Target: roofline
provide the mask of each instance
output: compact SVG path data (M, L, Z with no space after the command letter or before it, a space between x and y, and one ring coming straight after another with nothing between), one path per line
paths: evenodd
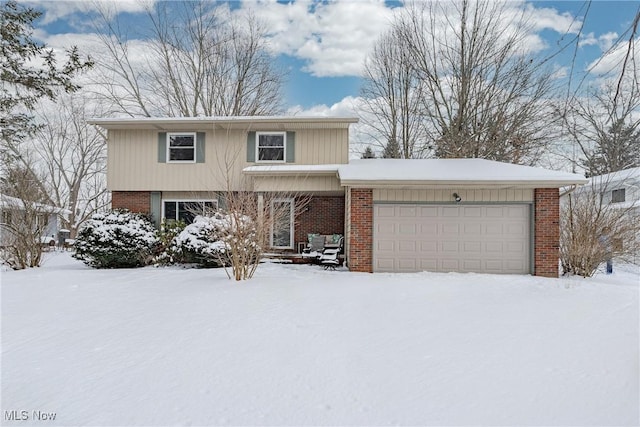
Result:
M342 187L363 188L396 188L415 189L419 188L423 189L428 188L449 188L457 186L461 186L472 189L481 189L490 187L509 188L558 188L570 185L581 185L585 183L566 180L524 180L520 181L514 180L446 180L439 181L433 180L355 180L341 179L340 183Z
M254 176L316 176L320 175L329 176L333 175L337 177L338 175L338 167L341 165L335 164L325 168L312 168L317 165L307 165L312 167L308 169L304 169L304 165L296 165L300 168L294 169L277 168L279 166L273 166L273 169L252 169L260 166L250 166L243 169L243 174Z
M130 126L136 124L156 126L181 124L186 125L221 125L244 124L263 124L296 123L334 123L349 124L356 123L360 120L355 117L331 116L229 116L225 117L176 117L170 118L166 117L162 118L153 117L135 118L90 118L85 121L89 124L100 126L107 129L122 126Z

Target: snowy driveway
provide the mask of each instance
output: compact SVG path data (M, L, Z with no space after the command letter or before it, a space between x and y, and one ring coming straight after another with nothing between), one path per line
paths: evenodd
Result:
M91 270L64 254L56 254L42 269L2 273L2 410L5 425L488 425L638 425L639 273L623 272L586 280L464 274L365 274L321 271L318 267L263 265L250 283L229 282L222 270L185 270L174 268L123 270ZM34 418L42 414L55 414L55 419L45 423ZM15 422L26 413L27 420Z

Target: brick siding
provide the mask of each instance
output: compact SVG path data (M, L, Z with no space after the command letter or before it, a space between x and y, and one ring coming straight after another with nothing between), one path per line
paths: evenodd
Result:
M147 191L112 191L112 209L127 209L131 211L146 214L151 214L151 194Z
M299 242L307 242L309 233L326 234L344 234L345 224L345 196L311 196L309 203L298 214L296 218L295 229L295 239L296 249Z
M559 227L559 190L556 188L547 188L543 189L535 189L534 193L535 207L534 265L534 274L537 276L550 277L558 277L559 247L560 230Z
M351 189L351 205L350 209L351 223L351 232L348 259L348 263L350 271L365 272L373 273L373 261L372 257L373 247L373 189Z

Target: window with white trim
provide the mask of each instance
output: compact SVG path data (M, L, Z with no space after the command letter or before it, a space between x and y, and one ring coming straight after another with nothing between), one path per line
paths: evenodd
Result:
M621 189L617 189L612 191L612 195L611 202L614 203L618 203L625 202L626 197L625 196L625 189L623 188Z
M181 220L188 224L192 223L196 215L205 215L210 213L218 208L218 200L209 200L205 201L199 200L163 200L163 213L162 217L166 220Z
M174 163L194 163L196 160L195 148L196 149L196 133L167 133L167 161Z
M278 249L293 249L294 227L294 198L289 198L287 199L275 199L271 201L271 210L272 226L270 242L271 247Z
M257 162L285 162L286 156L286 132L256 132L256 158Z

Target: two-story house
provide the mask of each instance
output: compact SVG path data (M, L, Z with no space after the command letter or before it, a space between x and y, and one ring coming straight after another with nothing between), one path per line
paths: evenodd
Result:
M222 207L226 191L254 191L258 197L267 193L284 196L270 200L294 211L296 193L311 197L307 208L288 224L291 233L273 235L270 243L274 249L296 251L300 242L306 242L308 233L344 233L346 263L352 271L444 271L510 273L527 273L556 277L558 273L559 209L559 187L586 183L585 178L574 174L476 159L435 159L413 160L387 159L349 160L349 126L358 119L346 117L204 117L193 118L92 119L88 122L108 130L108 166L107 185L112 194L112 206L151 214L157 224L164 218L189 220L195 208Z

